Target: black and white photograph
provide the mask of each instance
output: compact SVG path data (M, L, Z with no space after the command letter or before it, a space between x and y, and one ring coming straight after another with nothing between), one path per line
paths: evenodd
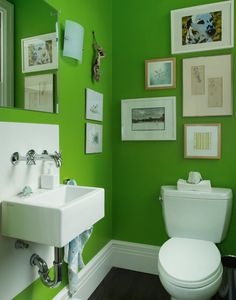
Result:
M132 130L135 131L156 130L164 130L165 128L165 108L163 107L160 107L156 108L142 108L132 109Z
M121 132L123 141L134 140L138 141L145 140L176 140L176 97L153 97L151 98L147 98L127 99L121 100L122 120Z

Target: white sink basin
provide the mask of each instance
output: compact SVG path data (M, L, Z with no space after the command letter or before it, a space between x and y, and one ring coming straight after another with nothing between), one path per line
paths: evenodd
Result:
M25 197L16 196L2 202L2 234L5 236L57 247L62 247L82 232L87 229L99 220L104 217L104 189L100 188L64 185L60 185L57 189L51 190L40 189L34 192L31 196Z

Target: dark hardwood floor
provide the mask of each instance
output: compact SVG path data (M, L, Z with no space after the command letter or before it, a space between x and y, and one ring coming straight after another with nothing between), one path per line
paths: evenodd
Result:
M168 294L164 289L161 284L158 276L139 272L116 268L112 268L112 269L107 275L101 283L88 300L170 300L170 296ZM215 297L211 300L216 300L219 298Z
M154 275L143 273L127 270L116 268L112 268L112 269L91 296L88 300L155 300L170 300L170 297L161 285L159 277Z

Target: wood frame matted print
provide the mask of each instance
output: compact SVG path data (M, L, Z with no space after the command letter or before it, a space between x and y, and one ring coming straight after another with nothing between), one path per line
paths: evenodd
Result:
M184 158L212 159L221 159L221 124L184 124Z
M234 1L223 1L225 2L220 2L180 9L171 11L171 40L172 54L192 52L214 50L229 48L234 48Z
M57 32L26 38L21 40L22 58L22 71L23 73L49 70L58 68L58 57L57 36Z
M145 60L145 89L149 90L156 89L174 89L176 86L176 59L174 58L163 58L159 59Z
M147 140L176 140L176 97L159 97L157 98L151 98L131 99L123 100L121 101L122 119L122 141L134 140L138 141Z

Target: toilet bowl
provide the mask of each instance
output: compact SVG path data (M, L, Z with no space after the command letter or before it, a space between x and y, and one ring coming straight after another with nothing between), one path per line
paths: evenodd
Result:
M208 300L216 293L221 283L223 270L220 253L214 243L209 241L185 238L178 238L174 237L164 243L159 252L158 265L159 277L164 287L171 296L173 300Z

